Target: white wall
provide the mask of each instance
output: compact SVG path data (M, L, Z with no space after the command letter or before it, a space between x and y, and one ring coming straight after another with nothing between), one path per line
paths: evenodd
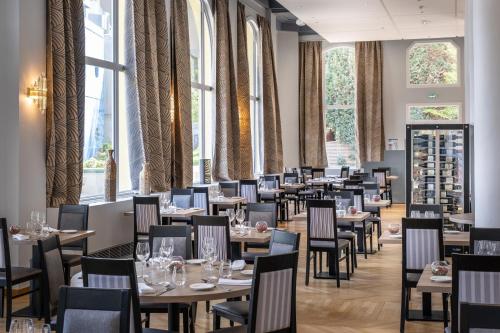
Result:
M384 124L386 143L388 138L397 138L399 147L403 151L405 143L406 105L410 103L453 102L462 103L462 108L465 109L464 76L463 56L464 44L464 38L456 38L452 40L459 46L461 84L459 87L443 88L407 88L406 79L406 50L414 41L409 40L397 41L383 41L383 55L384 59L383 68L383 102ZM427 96L434 91L439 96L434 100L428 98Z
M277 31L277 48L276 52L277 62L278 90L279 97L282 129L283 153L284 167L299 167L299 116L298 93L299 88L298 84L299 72L299 52L298 48L299 38L297 32L281 31Z

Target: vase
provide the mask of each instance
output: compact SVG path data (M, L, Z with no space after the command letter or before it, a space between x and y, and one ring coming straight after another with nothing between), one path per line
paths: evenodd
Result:
M143 163L143 168L140 173L139 180L139 191L140 195L150 195L151 189L150 176L149 163Z
M200 184L210 184L211 182L211 160L209 159L200 159Z
M108 157L105 164L105 184L104 189L105 197L105 201L110 202L116 202L116 163L113 156L114 150L110 149L108 152Z

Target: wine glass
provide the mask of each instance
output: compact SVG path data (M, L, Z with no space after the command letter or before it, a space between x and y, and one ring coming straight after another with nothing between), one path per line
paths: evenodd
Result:
M203 254L206 260L210 262L212 261L212 258L215 252L215 241L213 237L208 237L203 240L202 248Z
M140 276L138 277L142 277L144 274L144 268L146 260L148 259L150 255L150 251L149 244L148 242L140 242L137 244L136 251L136 256L138 260L142 263L142 272Z
M13 320L12 321L9 330L10 333L22 333L21 323L16 319L15 319Z
M185 266L184 261L181 257L174 257L172 263L173 268L172 271L172 281L175 285L179 287L183 287L185 284L187 279Z
M160 251L161 257L165 259L167 262L171 261L174 250L174 242L173 238L169 237L163 237L161 241Z
M34 327L33 320L31 319L23 319L21 323L22 328L22 332L25 333L33 333L34 331Z
M232 275L232 265L231 260L225 260L220 263L220 275L219 273L220 278L231 279Z
M245 211L242 209L238 209L236 212L236 220L238 224L238 225L241 229L241 225L242 223L245 219Z
M42 333L49 333L51 332L51 328L50 324L44 324L42 328Z
M235 210L232 208L230 208L226 210L226 213L229 219L230 225L233 226L233 223L235 219Z

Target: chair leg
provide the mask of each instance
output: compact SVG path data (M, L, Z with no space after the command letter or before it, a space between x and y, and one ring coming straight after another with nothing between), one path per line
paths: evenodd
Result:
M210 311L210 301L206 301L206 313L209 313Z
M214 330L222 328L221 327L221 318L215 310L213 313L213 328Z
M7 287L6 290L6 332L8 332L10 328L12 317L12 289L11 287Z
M70 283L71 277L71 266L67 265L64 265L64 275L65 281L68 285Z
M0 308L0 317L3 318L4 316L4 291L5 293L4 287L1 287L0 290L0 303L1 301Z
M305 282L306 287L309 283L310 264L310 254L309 250L307 250L306 255L306 267Z
M313 261L314 259L313 266L313 277L316 278L317 276L317 252L313 252Z
M363 233L362 231L364 246L364 257L365 259L369 258L367 256L367 249L366 232L366 228L364 224L363 225Z
M404 285L402 287L401 301L401 305L400 324L400 333L404 333L405 328L406 310L406 300L407 298Z
M182 314L183 320L183 332L185 333L189 333L189 309L185 309Z
M347 280L350 280L350 249L350 245L346 250L346 268Z
M321 251L319 254L319 272L322 273L323 263L323 254Z
M443 318L444 328L448 327L448 295L446 294L442 294L443 310Z
M336 248L335 259L335 266L336 270L335 270L337 274L336 273L337 288L340 288L340 270L339 266L340 256L339 252Z
M145 328L150 328L150 314L149 312L145 314L146 319L145 322Z

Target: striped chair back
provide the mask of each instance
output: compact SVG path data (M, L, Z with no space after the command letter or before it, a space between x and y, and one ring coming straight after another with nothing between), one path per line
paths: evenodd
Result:
M500 229L494 228L482 228L470 227L470 243L469 250L471 254L488 255L500 255Z
M209 207L209 188L207 187L189 187L193 192L193 207L203 209L204 211L203 215L208 215L210 214Z
M452 333L459 333L458 324L460 321L460 306L464 303L472 303L480 305L500 305L500 256L465 255L459 254L453 254L452 293ZM478 330L478 332L498 332L498 330Z
M308 246L311 240L325 240L330 241L334 240L337 241L337 231L336 208L335 200L309 200L307 203L307 212Z
M247 204L250 203L257 203L258 201L258 180L240 180L240 193L241 197L245 198Z
M403 218L402 222L403 226L402 234L403 246L403 269L408 272L422 272L426 265L430 264L434 261L444 260L443 229L443 223L441 219L421 219Z
M186 189L178 189L174 188L171 192L171 199L173 203L174 203L176 207L185 209L192 208L194 205L194 196L193 194L194 192L192 188Z
M285 173L284 176L284 183L293 184L299 183L299 177L297 173Z
M349 167L347 166L343 166L341 167L340 178L348 178L349 176Z
M325 177L325 169L323 168L313 168L312 171L312 176L314 179L317 178L321 178Z
M230 233L230 228L227 216L194 216L193 219L195 242L195 258L202 258L203 254L202 245L203 247L203 240L211 236L214 240L218 260L229 260L233 257L231 256Z
M378 183L381 188L385 188L386 186L387 181L386 180L386 172L387 171L374 169L372 172L373 176L374 177L376 178Z
M159 225L161 220L160 217L159 202L159 198L151 196L152 197L134 197L133 200L134 211L135 229L135 234L147 234L151 225Z

